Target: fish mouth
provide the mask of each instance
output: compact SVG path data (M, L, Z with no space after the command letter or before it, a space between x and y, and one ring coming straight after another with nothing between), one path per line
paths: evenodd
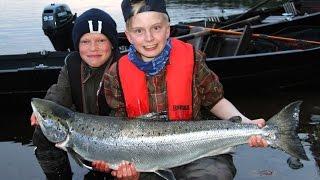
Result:
M31 102L32 109L38 123L43 134L49 141L53 143L57 143L65 141L68 135L68 130L59 122L53 117L50 118L46 116L45 117L41 115L42 109L41 103L39 104L36 103L38 102ZM44 109L43 111L45 112L42 114L46 114L48 115ZM38 109L39 106L40 109Z
M38 111L36 107L32 101L31 103L32 109L34 114L35 114L37 122L38 122L41 127L42 125L42 121L44 121L44 119Z

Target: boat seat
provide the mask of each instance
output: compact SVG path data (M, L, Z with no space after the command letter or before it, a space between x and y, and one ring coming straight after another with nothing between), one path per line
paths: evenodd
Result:
M220 35L214 35L208 38L204 48L204 52L205 52L207 57L209 58L220 57L229 56L233 56L235 51L236 51L239 41L239 37L237 36L226 36L222 35L218 34Z
M244 28L243 32L241 36L236 49L234 53L234 56L238 55L242 55L245 54L245 53L248 48L249 44L251 40L252 30L250 27L251 26L246 25Z
M190 40L188 40L188 44L189 43L193 45L195 50L201 50L202 48L203 40L203 36L199 36L201 37L197 37ZM205 30L205 28L196 26L197 27L192 27L190 30L190 34L200 32Z
M250 26L245 26L244 30L241 36L234 36L228 35L228 36L216 34L209 37L204 47L204 52L206 53L207 57L211 58L216 57L233 56L245 54L250 44L252 32Z

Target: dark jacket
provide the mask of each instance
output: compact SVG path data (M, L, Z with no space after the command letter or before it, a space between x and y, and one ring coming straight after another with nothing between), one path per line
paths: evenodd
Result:
M103 92L98 94L97 94L100 87L100 83L102 79L103 75L105 69L108 65L109 60L102 66L98 68L92 68L82 61L80 56L78 52L72 52L67 56L65 60L65 64L62 69L59 75L57 83L53 85L48 89L45 99L53 101L59 104L77 111L90 114L94 114L107 115L109 112L109 108L106 103Z

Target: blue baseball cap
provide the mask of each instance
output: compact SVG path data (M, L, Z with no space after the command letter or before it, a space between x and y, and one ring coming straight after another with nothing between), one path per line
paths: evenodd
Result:
M121 6L125 22L126 21L131 17L133 16L132 5L133 4L143 1L145 2L145 5L139 9L138 13L153 11L167 14L169 18L169 16L166 10L166 5L165 0L123 0Z

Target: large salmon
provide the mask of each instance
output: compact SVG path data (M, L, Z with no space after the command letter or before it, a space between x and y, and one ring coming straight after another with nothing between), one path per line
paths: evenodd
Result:
M72 111L51 101L34 98L31 103L33 110L36 115L43 133L51 142L56 143L56 146L76 155L77 159L82 159L90 161L97 160L104 160L109 163L110 167L114 169L124 160L134 163L138 172L156 172L159 170L164 170L191 162L203 157L216 155L228 152L230 148L242 144L247 144L249 136L256 135L260 135L267 140L269 146L282 150L294 157L306 160L308 159L301 143L295 131L298 125L299 119L299 112L301 101L294 102L285 107L277 114L267 121L267 125L260 129L257 125L251 124L245 124L238 122L212 120L196 121L174 121L174 122L151 120L129 120L124 118L104 116L89 115Z

